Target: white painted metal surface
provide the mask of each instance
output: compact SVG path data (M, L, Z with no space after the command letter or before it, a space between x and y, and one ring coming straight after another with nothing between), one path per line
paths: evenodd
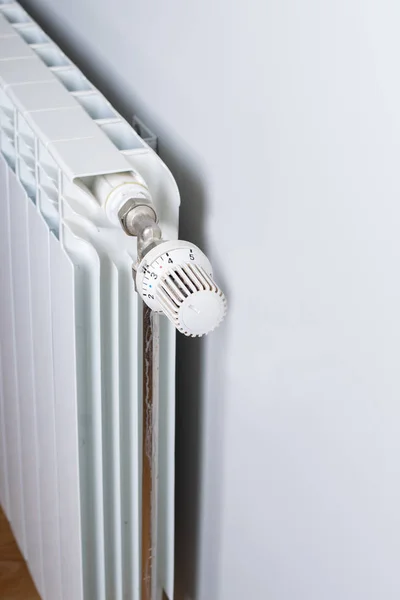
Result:
M16 3L0 4L0 287L1 291L0 318L0 500L43 600L138 600L140 596L141 428L142 373L141 304L132 287L131 266L136 257L136 241L111 225L90 190L94 176L135 169L146 179L166 236L176 239L179 198L174 180L160 159ZM165 322L160 329L160 437L154 459L159 475L156 543L156 599L161 598L162 590L173 598L174 430L174 389L175 333L173 326Z

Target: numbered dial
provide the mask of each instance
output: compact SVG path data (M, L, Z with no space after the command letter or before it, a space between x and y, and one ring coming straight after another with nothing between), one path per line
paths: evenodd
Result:
M210 262L200 249L195 246L183 241L168 241L160 244L147 253L138 266L136 277L137 290L144 301L152 310L163 313L172 321L179 331L189 336L201 336L210 332L222 321L226 312L226 301L225 296L213 280L212 268Z

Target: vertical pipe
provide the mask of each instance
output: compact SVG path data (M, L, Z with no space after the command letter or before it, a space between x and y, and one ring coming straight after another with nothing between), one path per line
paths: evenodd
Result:
M142 494L141 577L141 600L155 600L157 592L156 567L157 513L157 467L158 411L158 382L159 338L158 315L154 314L147 306L143 304L143 382L142 441Z

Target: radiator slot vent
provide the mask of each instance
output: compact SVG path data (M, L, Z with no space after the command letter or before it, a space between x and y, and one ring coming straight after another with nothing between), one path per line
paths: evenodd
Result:
M89 82L76 68L53 69L54 74L61 82L69 92L79 92L91 90L93 86Z
M23 25L19 26L17 30L19 34L29 45L49 43L49 39L40 28L34 25Z
M100 125L101 128L120 151L128 151L143 148L144 144L140 138L136 135L134 133L131 127L125 122L120 120L116 122Z
M116 118L118 115L112 108L110 104L99 93L93 92L95 93L81 94L75 94L76 99L82 106L94 121L107 119Z
M15 6L11 4L6 4L0 7L1 12L9 23L13 24L18 24L27 23L31 22L31 18L28 15L22 8L17 5Z
M69 61L65 55L63 54L51 44L46 44L44 45L32 46L32 48L45 64L49 67L57 67L69 65Z
M12 142L6 136L2 135L1 140L1 152L12 171L15 172L16 168L16 155L14 146Z

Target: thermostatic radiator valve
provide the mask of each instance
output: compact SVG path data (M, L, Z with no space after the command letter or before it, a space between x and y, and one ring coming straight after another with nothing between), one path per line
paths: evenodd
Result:
M181 333L194 337L204 335L214 330L221 322L226 314L227 306L225 296L213 279L212 267L208 259L200 249L189 242L178 240L167 241L162 239L162 233L157 221L157 214L147 187L140 175L136 173L127 173L98 177L93 186L93 192L102 203L111 222L120 224L128 235L136 236L138 241L138 261L133 267L133 275L137 291L143 300L153 311L165 314Z

